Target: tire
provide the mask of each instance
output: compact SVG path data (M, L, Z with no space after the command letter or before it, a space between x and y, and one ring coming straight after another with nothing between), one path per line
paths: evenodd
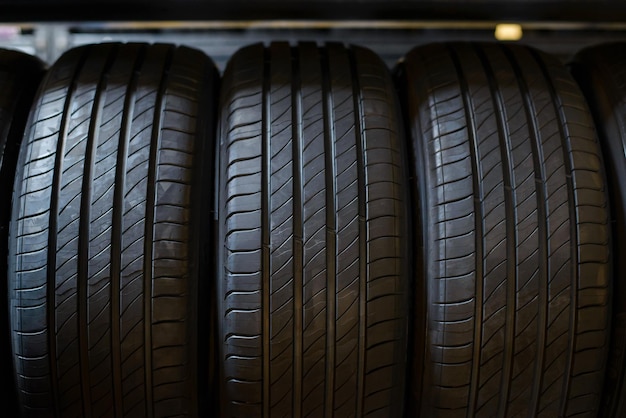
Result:
M626 62L626 44L621 44L610 44L588 48L577 54L571 66L573 74L580 85L587 98L596 122L606 163L611 201L611 208L613 231L613 254L619 255L614 264L616 280L613 289L613 323L610 350L601 416L606 417L626 417L626 284L623 279L626 275L626 230L626 159L624 152L626 141L626 129L623 124L626 119L626 107L623 102L626 92L626 72L622 67Z
M206 351L205 328L200 339L197 328L206 325L198 308L205 255L199 241L208 231L209 213L203 213L212 171L214 107L211 100L216 84L216 71L211 61L198 51L164 45L106 44L77 48L66 53L50 69L37 96L21 151L15 183L9 262L9 281L14 365L23 417L166 416L198 416L198 393L206 379L196 376L205 364L198 354Z
M412 389L413 407L427 417L540 417L597 416L607 355L611 274L609 217L603 164L590 113L576 84L557 60L530 48L492 44L436 44L412 50L398 69L398 78L412 135L410 150L416 224L416 283L423 285L416 288L414 385Z
M219 338L221 417L289 416L403 416L407 330L407 227L401 123L391 77L381 61L369 50L332 44L320 47L308 42L292 47L285 43L274 43L268 47L258 44L239 50L231 60L224 75L221 103L219 237Z
M4 50L0 49L0 106L0 291L0 363L3 370L11 370L11 348L8 299L7 271L8 241L8 230L10 221L12 188L14 180L19 148L33 98L44 72L44 64L36 58L16 51ZM15 378L13 374L8 372L2 372L0 376L0 384L3 389L0 395L0 403L3 407L4 414L8 416L17 416L18 412L16 397Z

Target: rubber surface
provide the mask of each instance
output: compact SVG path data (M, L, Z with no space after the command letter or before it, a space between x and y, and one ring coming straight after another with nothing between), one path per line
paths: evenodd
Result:
M553 58L529 48L503 45L437 44L412 50L398 69L398 80L412 134L411 148L417 245L415 332L415 358L412 395L415 411L429 417L537 417L598 416L607 352L611 279L609 214L603 164L590 113L579 90L565 68Z
M49 417L144 416L149 417L198 416L198 384L199 352L207 351L198 335L198 296L202 272L199 261L205 258L198 239L208 232L204 225L210 214L201 212L203 194L211 195L214 110L209 99L214 95L216 71L209 59L198 51L164 45L105 44L74 49L63 55L48 72L39 91L21 150L15 186L9 264L13 357L23 417Z
M612 222L614 234L613 254L617 255L615 262L615 280L613 292L613 322L611 344L604 394L603 408L600 415L604 417L626 417L626 386L624 381L626 377L626 283L624 279L626 275L626 193L626 156L624 152L626 148L626 107L624 103L626 96L626 43L597 46L583 50L575 57L571 67L573 74L579 83L588 100L597 125L608 173L608 183L610 187Z
M367 49L330 44L319 48L310 42L291 47L285 43L275 43L268 47L258 44L240 50L232 58L224 75L221 103L220 200L220 276L218 286L220 327L219 340L221 416L235 417L374 416L403 416L407 330L407 229L402 127L391 77L381 61Z
M15 379L12 373L8 372L11 368L11 352L8 299L8 290L6 272L7 266L6 262L8 253L8 229L10 221L11 205L11 196L19 148L32 102L39 84L44 72L44 64L34 57L15 51L0 49L0 235L0 371L0 384L3 389L0 393L0 403L3 407L3 413L13 417L17 415L17 407L15 385Z

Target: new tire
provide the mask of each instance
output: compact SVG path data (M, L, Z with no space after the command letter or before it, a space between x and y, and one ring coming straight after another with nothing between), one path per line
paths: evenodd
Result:
M309 416L402 416L405 388L408 297L406 191L402 128L392 80L382 61L367 49L331 44L321 47L307 43L292 47L284 43L275 43L268 47L259 44L237 51L226 69L221 99L219 236L220 264L218 287L220 328L218 339L221 383L221 415L230 417Z
M47 73L35 102L20 153L13 200L9 265L9 281L14 364L22 413L24 417L169 416L198 416L199 393L204 369L207 331L201 312L203 282L208 280L201 265L207 258L199 239L211 235L204 225L211 216L202 208L211 195L214 106L216 71L209 58L195 50L166 46L104 44L78 48L65 53Z
M530 48L492 44L438 44L413 49L400 66L398 80L404 99L407 121L411 130L411 150L417 243L414 380L412 403L417 411L428 417L540 417L597 416L603 386L609 329L611 271L610 230L604 167L592 120L581 92L565 68L553 58Z

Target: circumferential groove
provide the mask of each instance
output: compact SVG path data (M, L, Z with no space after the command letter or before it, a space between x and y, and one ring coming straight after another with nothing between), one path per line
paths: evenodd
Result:
M326 355L325 396L325 416L334 416L334 411L335 370L336 312L336 243L337 225L335 216L336 206L336 174L337 170L335 156L335 141L333 100L331 90L329 53L327 47L321 47L320 52L322 79L322 85L324 128L325 179L326 201L326 214L327 236L326 240L327 280L327 312Z
M507 417L508 404L512 374L514 350L516 302L517 259L516 255L517 235L517 222L514 176L513 166L510 160L511 146L510 142L511 138L506 117L507 113L503 97L490 61L481 47L476 46L476 52L482 64L486 74L496 114L503 179L506 220L506 285L507 289L506 296L506 315L503 363L502 368L500 400L498 408L498 417Z
M299 55L297 48L290 48L292 64L292 115L293 169L293 243L294 297L293 301L294 305L293 334L294 341L293 348L293 413L295 417L302 417L302 412L303 346L303 311L304 307L303 302L303 201L302 197L303 185L302 179L303 175L302 152L303 147L302 120L302 98Z
M56 335L57 328L56 313L56 273L57 267L56 256L58 217L59 207L58 198L60 194L61 176L65 146L70 120L69 111L73 96L76 90L79 76L86 62L89 52L89 48L84 48L76 65L65 100L60 126L55 157L53 178L51 191L50 212L48 231L47 276L47 293L46 297L47 303L48 340L49 348L50 385L52 393L52 402L55 416L61 416L61 410L58 400L60 395L58 388L57 352Z
M529 130L533 161L533 170L535 174L535 184L538 218L538 245L539 259L538 298L537 302L538 308L537 322L536 357L530 405L528 409L530 414L534 416L538 415L540 394L543 381L543 372L545 365L545 347L547 327L548 273L547 222L546 199L547 194L545 177L543 149L541 141L541 133L536 120L536 111L532 97L516 56L510 49L501 46L513 69L524 101L524 109Z
M82 180L81 201L80 205L78 246L79 250L77 274L78 317L79 325L78 331L79 345L79 356L83 410L83 416L88 418L92 416L92 401L89 371L88 310L89 258L90 225L91 201L93 184L93 174L95 166L95 153L99 138L101 115L106 97L106 87L109 72L117 54L118 46L114 45L110 49L97 86L90 118Z
M567 411L574 357L574 351L578 329L577 318L579 272L578 267L578 254L579 238L577 233L578 219L577 209L578 205L578 198L572 182L573 169L570 157L571 152L570 139L565 116L563 112L563 104L557 91L548 67L537 50L529 48L530 53L538 65L547 85L554 111L558 121L558 129L561 140L561 146L566 175L567 193L567 199L569 203L569 216L570 222L569 227L570 257L571 261L570 274L571 279L570 284L569 330L566 368L564 375L559 412L559 416L567 416Z
M357 168L359 233L358 237L359 245L359 325L358 358L356 404L356 417L363 416L366 369L366 349L367 305L367 265L369 258L367 244L367 232L366 177L365 164L367 160L365 148L365 128L363 124L363 108L358 66L355 50L351 47L348 51L351 72L354 106L354 119L356 146L356 162Z
M475 266L475 302L473 352L471 376L467 417L473 416L478 400L478 395L481 351L482 341L482 327L483 317L482 313L483 303L483 262L484 234L482 222L483 218L482 200L483 192L479 178L481 178L481 166L476 135L476 123L473 112L474 108L461 62L454 47L448 46L449 53L455 68L461 91L470 146L469 147L471 157L473 192L474 200L475 244L476 253Z
M123 393L122 388L121 317L120 302L121 282L122 244L122 232L124 227L123 218L123 206L125 190L128 152L128 145L131 133L131 125L133 118L139 74L144 62L147 46L143 45L138 50L134 64L131 78L125 94L123 112L117 154L114 195L113 200L112 228L111 237L111 321L111 369L113 386L112 390L114 402L114 409L116 416L121 417L123 413Z

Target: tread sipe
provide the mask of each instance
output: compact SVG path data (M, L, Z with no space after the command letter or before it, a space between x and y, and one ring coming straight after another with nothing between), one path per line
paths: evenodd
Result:
M1 374L0 381L2 389L0 397L0 403L3 407L3 413L7 416L18 416L17 407L14 374L7 371L11 369L11 347L9 317L7 276L6 276L8 249L8 230L10 221L11 205L11 196L14 179L19 147L22 140L32 102L40 81L44 74L44 64L36 58L16 51L0 49L0 273L0 366Z
M392 79L381 61L370 50L333 44L320 47L308 42L292 47L285 43L274 43L267 47L257 44L238 51L225 71L221 102L219 237L219 342L221 417L403 416L407 330L407 229L402 127Z
M198 416L198 343L198 293L202 258L199 239L205 233L201 194L212 184L210 180L214 107L209 99L214 93L217 73L211 61L199 51L164 45L106 44L76 48L63 55L47 73L35 102L20 153L13 200L9 270L13 358L23 417L55 417L138 416L155 417Z
M435 44L413 50L399 67L398 78L412 135L411 144L417 247L415 330L414 408L427 417L594 417L598 415L607 355L611 280L609 214L603 164L590 113L574 80L556 59L522 46L460 44Z

